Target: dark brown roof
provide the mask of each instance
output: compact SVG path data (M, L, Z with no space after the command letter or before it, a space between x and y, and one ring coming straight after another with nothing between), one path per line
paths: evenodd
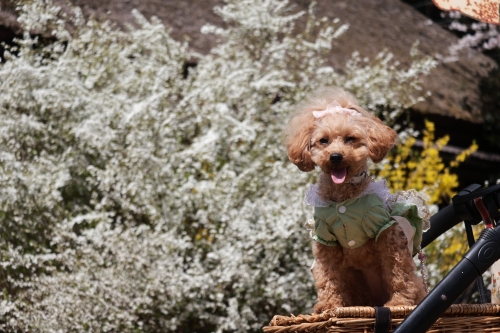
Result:
M317 9L321 14L339 18L351 25L344 37L337 41L335 57L340 54L345 56L338 59L330 59L334 66L341 66L354 50L360 51L362 55L372 57L381 50L385 48L392 52L403 64L408 64L411 59L409 55L413 43L418 39L420 53L427 55L440 54L444 56L448 54L448 47L459 40L453 34L434 24L426 17L407 4L397 0L357 0L355 7L352 2L319 0ZM489 70L495 66L492 60L478 52L470 50L463 53L459 61L439 64L424 81L424 88L432 92L432 96L424 102L417 104L414 108L423 113L432 113L449 116L474 122L482 122L478 85L481 78L487 75Z
M359 51L362 56L372 57L384 49L390 50L403 65L408 65L411 60L409 52L416 39L420 42L419 49L422 54L429 55L440 54L444 56L448 54L448 47L459 40L454 35L435 24L410 6L398 0L358 0L354 2L344 1L318 0L316 8L318 17L327 16L331 18L337 17L343 22L349 23L350 27L346 34L335 41L335 49L328 60L336 69L341 69L354 51ZM211 10L215 5L223 5L223 0L191 0L187 1L169 0L72 0L74 4L81 6L85 14L103 17L107 14L111 20L121 25L133 22L132 9L136 8L148 18L154 15L158 17L167 25L171 27L173 36L178 39L189 38L191 47L198 52L206 53L215 43L212 36L200 34L201 25L208 23L223 25L222 20ZM473 50L464 51L459 61L440 64L425 80L424 88L432 92L432 96L413 107L420 112L443 115L481 124L483 119L480 109L479 82L495 65L491 59ZM311 1L303 0L291 0L300 9L305 9ZM5 17L0 15L0 25ZM7 0L0 0L0 4L4 4Z

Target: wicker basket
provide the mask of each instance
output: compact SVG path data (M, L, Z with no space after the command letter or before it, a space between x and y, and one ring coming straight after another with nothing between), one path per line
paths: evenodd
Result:
M344 307L330 311L326 311L320 315L276 316L272 319L269 325L263 328L264 333L320 332L327 333L335 333L339 332L352 333L368 333L373 332L375 310L371 307ZM443 315L426 333L485 332L500 332L500 305L488 304L465 305L461 304L459 305L452 305ZM400 307L390 307L391 315L391 333L416 306L402 306Z

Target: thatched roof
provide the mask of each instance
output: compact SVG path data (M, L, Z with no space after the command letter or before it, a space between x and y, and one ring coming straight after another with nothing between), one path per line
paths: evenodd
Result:
M335 16L350 23L350 27L343 39L339 39L336 48L336 54L345 54L346 59L353 50L359 50L363 56L373 57L376 53L385 48L391 51L404 64L408 64L410 60L410 50L414 42L418 40L421 53L429 55L439 54L443 56L448 55L448 47L459 40L453 34L434 24L426 17L407 4L397 0L358 0L355 7L347 2L338 1L331 3L327 0L318 1L318 11L324 15ZM415 109L423 113L433 113L475 122L482 122L478 85L480 81L495 64L492 60L475 51L470 51L462 56L458 61L440 64L425 80L425 88L434 94L424 102L416 105ZM331 59L332 63L338 66L343 63L345 59Z
M372 57L386 48L404 65L410 63L410 50L414 42L418 40L421 54L448 56L448 47L459 40L453 34L434 24L430 20L410 6L398 0L358 0L354 3L345 1L318 0L316 8L318 17L326 16L332 18L338 17L342 22L350 23L350 27L344 36L335 41L335 51L328 60L336 69L341 69L353 51L359 51L362 56ZM100 17L108 16L111 20L121 25L125 23L133 23L132 9L136 8L148 18L154 15L158 17L167 25L171 27L173 36L178 39L189 38L191 47L198 52L207 53L215 43L212 36L200 34L200 29L203 24L208 23L223 25L222 20L211 10L215 5L223 5L223 0L192 0L188 1L162 0L72 0L73 3L81 7L85 14ZM480 109L479 86L480 80L487 75L488 71L495 66L492 60L478 52L467 50L458 61L440 64L425 80L424 88L432 92L432 96L414 107L418 112L442 115L480 124L484 120ZM9 0L0 0L3 9L0 13L0 33L7 26L15 29L12 23L12 5L7 4ZM311 0L290 0L300 9L306 9Z

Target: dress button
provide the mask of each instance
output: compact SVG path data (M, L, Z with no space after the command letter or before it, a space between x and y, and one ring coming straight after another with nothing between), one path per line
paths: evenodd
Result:
M354 246L356 242L354 240L350 240L348 243L348 245L352 247L353 246Z
M345 213L346 209L346 207L345 206L341 206L338 208L338 212L341 213Z

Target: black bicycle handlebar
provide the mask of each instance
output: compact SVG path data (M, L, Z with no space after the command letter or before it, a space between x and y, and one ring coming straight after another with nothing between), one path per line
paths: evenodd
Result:
M470 285L474 280L480 276L496 261L500 259L500 225L495 228L484 229L480 237L463 258L427 296L406 318L392 333L425 333L446 310ZM423 234L422 248L426 246L440 235L458 223L465 220L473 224L479 223L483 218L476 205L476 199L481 198L482 205L489 216L493 219L500 217L500 184L483 190L480 185L473 184L461 191L454 197L451 205L441 210L431 218L431 228Z
M442 209L430 218L431 228L427 231L423 233L422 238L421 247L424 248L442 234L454 226L462 221L468 221L473 224L478 224L482 218L474 203L474 199L478 198L482 198L490 216L494 218L500 217L500 185L496 185L483 190L479 184L472 184L459 192L452 200L452 204Z
M406 318L392 333L425 333L449 307L469 286L476 278L480 276L496 261L500 259L500 227L493 229L485 229L479 238L463 258L450 272L427 296Z

